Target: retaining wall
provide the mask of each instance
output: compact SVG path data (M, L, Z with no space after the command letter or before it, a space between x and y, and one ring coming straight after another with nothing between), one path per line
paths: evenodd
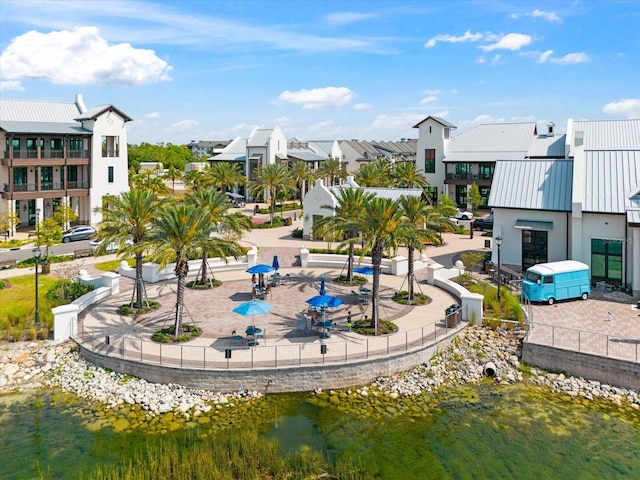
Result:
M525 340L523 345L522 360L529 364L546 370L566 372L574 376L596 381L624 388L640 390L640 363L599 356L531 343Z
M379 377L392 375L426 362L435 354L447 346L460 330L425 348L392 356L355 362L331 363L326 365L247 370L209 370L174 367L132 361L92 351L78 344L80 355L89 362L114 371L139 377L153 383L176 383L190 388L203 389L222 392L235 392L241 387L245 390L264 392L310 391L317 388L326 389L346 388L370 383Z

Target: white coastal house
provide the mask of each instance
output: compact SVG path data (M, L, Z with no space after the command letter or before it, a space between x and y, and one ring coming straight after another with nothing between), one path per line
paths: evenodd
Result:
M424 196L423 190L418 188L384 188L360 187L354 180L352 176L347 176L345 182L338 186L325 186L322 179L317 179L314 187L309 190L304 198L303 207L303 238L308 239L313 238L313 227L316 222L324 217L333 216L334 212L333 210L338 204L341 189L354 188L361 189L378 197L396 200L403 196L413 196L420 197Z
M0 210L17 214L20 224L13 227L33 225L38 221L51 216L59 205L67 202L78 214L78 223L95 224L101 221L100 207L104 206L104 200L128 190L127 123L133 120L113 105L104 105L87 109L79 93L72 103L59 102L0 99L0 183L2 187Z
M501 262L523 271L533 264L569 259L580 261L590 265L592 282L622 288L640 297L640 120L568 121L566 134L557 134L553 122L547 123L544 133L538 133L536 122L485 124L452 137L455 126L442 118L429 116L415 126L419 131L416 166L424 172L433 196L443 193L450 195L459 206L466 206L468 189L475 182L487 206L493 209L494 220L492 261L497 262L496 237L502 238Z

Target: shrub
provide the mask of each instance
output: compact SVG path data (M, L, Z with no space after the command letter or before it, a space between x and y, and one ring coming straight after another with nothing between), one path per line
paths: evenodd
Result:
M185 342L202 335L202 329L194 325L186 324L182 324L182 334L176 337L175 336L175 327L170 327L164 328L158 332L154 333L151 338L154 341L160 343L176 343Z
M49 291L46 291L45 298L54 303L62 304L71 302L91 291L95 288L93 285L84 284L65 279L56 282Z
M375 330L371 324L371 319L366 318L364 319L358 320L354 323L352 328L354 332L358 333L362 335L368 335L372 336L375 335ZM393 322L385 319L378 319L378 335L383 335L387 334L394 333L399 329Z
M282 218L277 216L274 216L273 223L273 225L268 221L258 224L253 224L252 227L254 229L265 229L274 228L278 227L285 226L285 219Z
M5 281L0 280L0 290L6 288L7 286L5 282Z
M292 232L292 234L291 234L293 238L303 238L303 230L299 228L295 228Z
M347 275L343 274L333 279L337 284L344 285L359 286L363 285L367 283L367 279L363 276L355 274L353 276L353 281L348 283Z
M420 292L414 292L414 298L411 304L414 305L425 305L431 301L430 297ZM405 305L409 304L408 303L408 291L405 290L397 292L393 297L393 300L398 303Z
M210 278L208 282L204 283L200 280L196 280L190 281L186 283L187 288L198 290L205 290L214 287L219 287L222 283L221 281L214 278Z
M141 308L131 307L130 303L119 306L119 310L120 314L128 316L135 316L146 313L156 310L160 307L160 303L156 301L149 301L148 304L145 301Z

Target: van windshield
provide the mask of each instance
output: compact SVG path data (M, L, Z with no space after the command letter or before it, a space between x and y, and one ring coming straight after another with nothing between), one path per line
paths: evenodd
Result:
M538 274L527 270L525 279L535 283L539 281L541 279L541 275Z

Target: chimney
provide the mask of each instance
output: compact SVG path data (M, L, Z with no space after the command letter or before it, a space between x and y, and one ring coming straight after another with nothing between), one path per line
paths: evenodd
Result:
M75 95L75 103L77 107L82 114L86 112L87 110L83 100L83 96L80 92Z
M549 122L547 125L547 136L549 137L553 137L554 135L554 129L555 125L553 122Z

